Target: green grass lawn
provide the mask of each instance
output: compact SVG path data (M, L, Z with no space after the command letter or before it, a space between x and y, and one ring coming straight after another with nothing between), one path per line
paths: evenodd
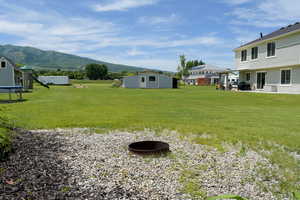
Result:
M38 87L31 93L25 94L26 102L13 104L0 104L0 106L5 106L18 125L30 129L54 128L59 127L94 127L112 129L126 128L131 129L148 128L177 130L184 133L207 134L212 134L220 140L235 142L240 141L248 143L264 140L277 143L297 152L300 148L300 95L278 95L228 92L218 91L211 87L191 87L179 89L170 89L152 90L112 88L107 84L87 84L88 88L79 89L71 87L51 87L50 90ZM7 94L0 94L0 100L7 99Z
M299 163L287 156L286 152L293 151L300 153L300 95L258 94L217 91L212 87L189 87L178 89L133 89L111 88L109 84L102 84L90 82L82 82L76 81L76 83L85 83L89 88L78 89L71 86L52 86L50 90L38 86L33 92L23 95L28 101L12 104L0 104L0 107L5 107L10 118L14 120L17 125L29 129L50 129L58 127L91 127L105 129L124 129L135 130L149 128L156 130L168 129L177 131L183 134L211 135L212 137L200 137L194 140L199 143L220 147L223 142L234 143L241 142L246 146L255 149L275 149L274 143L284 148L279 148L269 157L283 168L290 168L293 174L289 174L292 184L299 179ZM8 94L0 94L0 100L7 99Z

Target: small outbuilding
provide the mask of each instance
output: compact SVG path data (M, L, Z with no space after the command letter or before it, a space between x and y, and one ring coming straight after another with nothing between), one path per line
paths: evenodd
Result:
M123 78L122 87L127 88L143 88L147 89L164 88L178 88L178 82L176 78L173 78L163 74L161 74L157 72L141 72L137 74L139 75L125 77Z
M70 81L68 76L40 76L39 75L38 80L41 82L46 85L70 85Z
M22 73L22 84L24 91L32 90L33 88L33 68L29 66L26 66L26 65L20 68L20 69Z
M7 58L3 56L0 56L0 86L3 87L10 87L21 86L21 72L12 61ZM7 93L7 90L5 89L0 89L0 93Z

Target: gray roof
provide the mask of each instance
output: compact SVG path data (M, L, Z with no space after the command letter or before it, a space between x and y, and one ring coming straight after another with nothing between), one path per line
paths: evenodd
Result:
M6 60L13 66L14 70L19 71L21 70L19 69L18 68L14 62L8 58L4 56L1 56L0 54L0 58L4 58Z
M286 26L287 27L283 27L278 30L275 31L269 34L262 37L241 46L239 48L247 46L251 44L255 44L254 43L270 39L282 35L298 30L300 30L300 22L296 22L295 24Z
M218 72L223 71L225 70L223 69L213 65L207 64L203 65L202 65L191 68L190 70L205 70Z

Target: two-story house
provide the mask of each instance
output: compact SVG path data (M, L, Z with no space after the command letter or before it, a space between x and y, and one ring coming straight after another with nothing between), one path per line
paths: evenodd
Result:
M217 84L219 81L219 72L223 71L224 70L220 68L212 65L204 64L206 65L202 65L194 67L189 70L189 76L185 79L186 83L190 84L191 85L210 85Z
M283 27L276 31L264 36L261 34L260 38L234 49L236 66L240 73L240 82L248 82L251 86L252 90L259 90L267 92L276 92L287 93L300 92L300 22L295 23L295 24Z

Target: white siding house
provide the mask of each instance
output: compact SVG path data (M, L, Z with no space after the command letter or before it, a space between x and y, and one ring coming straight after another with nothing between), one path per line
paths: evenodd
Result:
M223 71L224 69L215 66L213 65L206 64L198 66L197 66L190 69L189 71L189 75L185 80L186 83L192 85L213 85L218 83L219 81L219 73Z
M235 49L235 62L240 74L240 82L245 82L250 84L252 90L256 90L268 92L272 92L289 93L300 92L300 23L294 23L296 24L284 27L274 32L242 46Z

